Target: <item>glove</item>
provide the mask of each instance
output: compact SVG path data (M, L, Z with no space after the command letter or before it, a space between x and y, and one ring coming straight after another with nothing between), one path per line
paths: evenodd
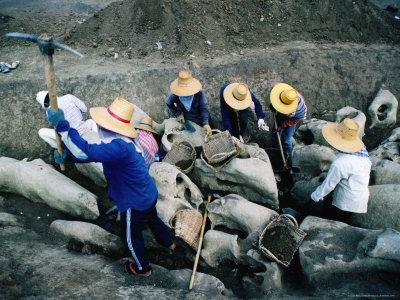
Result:
M50 108L52 107L49 107L46 109L47 113L48 120L50 124L56 127L58 125L59 121L64 120L64 114L63 110L59 109L57 110L59 111L54 111Z
M207 124L203 126L204 130L204 136L208 136L212 134L211 127L210 128L209 124Z
M54 158L57 164L63 164L67 156L67 153L64 149L63 153L63 155L61 158L61 156L58 151L59 150L54 150Z
M267 124L266 125L263 119L259 119L258 121L258 125L259 129L266 131L269 131L269 128Z
M184 115L182 114L177 117L178 122L183 123L185 123Z

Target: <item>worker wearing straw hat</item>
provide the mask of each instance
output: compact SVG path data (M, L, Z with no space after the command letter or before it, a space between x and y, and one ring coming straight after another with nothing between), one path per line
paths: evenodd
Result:
M268 131L269 129L264 121L265 115L259 100L253 94L245 83L228 83L223 86L220 91L220 108L224 129L229 131L231 135L241 140L245 144L250 140L246 133L249 116L249 108L254 104L255 111L258 121L258 128Z
M204 128L204 135L211 135L211 128L209 124L210 117L209 115L208 106L202 86L199 80L193 78L191 72L187 70L183 70L179 72L179 77L172 82L170 86L171 93L165 101L170 110L177 118L179 122L184 123L189 120Z
M109 197L115 202L121 214L121 239L135 261L125 263L125 270L131 274L141 276L149 276L151 272L150 262L146 254L142 232L144 226L149 225L158 243L169 248L173 249L175 245L166 226L157 215L156 206L158 191L149 173L144 160L140 153L141 148L136 138L138 133L130 123L134 109L132 104L121 98L117 98L108 108L102 107L90 108L90 116L97 124L101 144L90 144L80 137L75 129L70 128L69 122L64 119L63 111L54 112L50 109L47 110L49 123L56 127L56 131L61 135L64 148L72 159L79 162L101 162L103 166L103 171L107 180ZM55 154L56 161L63 161L59 154Z
M152 124L152 119L148 117L143 117L138 125L135 126L139 138L139 142L143 149L142 155L145 160L147 166L149 169L153 162L157 161L158 145L156 140L153 135L153 133L157 134L157 132L153 129Z
M307 205L301 209L304 214L321 216L331 219L347 222L352 213L366 213L368 204L369 194L368 186L370 177L371 163L368 153L364 144L358 136L359 125L352 119L347 118L338 124L333 123L325 124L322 128L322 133L325 140L339 152L333 161L326 177L322 183L311 195L311 199ZM332 192L333 191L332 201L323 198ZM320 206L314 203L323 200Z
M271 109L276 112L276 118L277 126L271 134L271 147L276 149L279 145L276 133L279 131L283 149L283 150L288 158L291 154L292 150L292 142L291 140L295 131L297 123L306 118L307 107L303 97L300 93L291 86L285 83L276 83L270 93Z

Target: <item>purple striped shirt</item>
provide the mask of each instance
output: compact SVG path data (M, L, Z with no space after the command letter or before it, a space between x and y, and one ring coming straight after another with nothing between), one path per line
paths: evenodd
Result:
M298 92L298 104L296 110L292 113L285 115L288 116L290 118L294 118L299 120L306 119L307 111L307 107L303 96Z

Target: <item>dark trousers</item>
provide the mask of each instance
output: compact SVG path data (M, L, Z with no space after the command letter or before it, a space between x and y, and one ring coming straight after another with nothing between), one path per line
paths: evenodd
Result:
M296 124L292 125L293 126L283 128L280 132L280 136L283 150L286 154L288 156L290 156L292 151L292 140L291 140L295 132L296 126ZM271 131L271 138L270 147L273 148L277 148L279 147L278 140L276 132ZM287 119L283 115L278 113L276 119L277 117L277 124L278 126L283 124L283 122Z
M299 209L303 214L308 215L320 217L332 220L348 223L352 212L344 211L331 204L333 200L329 198L316 202L310 199L308 203L300 209Z
M157 215L155 204L149 209L145 211L138 211L133 209L129 209L125 212L121 212L121 220L120 225L121 239L125 246L130 252L140 270L149 266L150 262L146 253L142 232L146 225L148 225L153 233L158 243L166 247L171 246L173 242L172 238L167 227Z
M224 120L223 121L224 129L230 131L232 136L237 137L235 138L240 138L240 135L245 135L246 133L249 116L248 109L243 110L236 112L232 109L227 109L228 119Z

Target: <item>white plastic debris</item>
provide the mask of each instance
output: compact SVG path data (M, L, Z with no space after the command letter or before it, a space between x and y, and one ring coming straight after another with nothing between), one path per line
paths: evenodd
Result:
M263 22L264 21L264 17L262 16L261 15L260 22Z
M398 16L393 17L398 20L400 19L400 17Z
M23 212L20 212L21 215L23 215Z
M162 45L161 42L156 42L157 46L157 50L161 50L162 49Z
M38 216L37 219L40 219L42 217Z
M276 25L279 27L281 27L281 24L279 23Z
M207 39L206 44L208 44L210 46L213 44L208 40Z
M118 53L114 53L114 59L118 59Z

